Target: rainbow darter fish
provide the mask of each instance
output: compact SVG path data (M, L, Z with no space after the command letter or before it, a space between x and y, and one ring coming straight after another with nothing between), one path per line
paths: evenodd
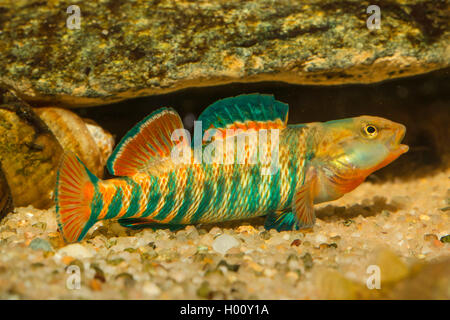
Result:
M255 153L251 143L226 151L222 161L198 161L194 145L193 153L186 135L177 142L172 135L177 129L183 129L182 121L176 111L170 108L162 108L149 115L127 133L108 160L107 167L111 173L119 177L102 181L88 171L78 158L70 153L65 155L58 174L55 199L58 223L63 236L67 242L80 241L97 221L113 218L126 227L135 228L167 226L173 228L190 224L218 222L267 215L265 227L279 230L294 230L313 227L315 220L313 204L337 199L354 189L363 182L368 175L393 161L408 150L408 146L400 143L405 134L405 126L379 117L363 116L325 122L291 125L287 125L288 105L275 100L271 95L250 94L219 100L207 108L198 119L202 124L203 144L199 151L204 152L213 143L228 141L232 138L250 132L260 133L277 130L279 136L269 139L269 157L277 155L276 170L267 170L269 166L261 161L250 161ZM173 150L186 151L191 161L175 161ZM241 133L226 135L233 129L241 129ZM227 161L236 159L241 155L245 161ZM208 138L207 129L216 129Z

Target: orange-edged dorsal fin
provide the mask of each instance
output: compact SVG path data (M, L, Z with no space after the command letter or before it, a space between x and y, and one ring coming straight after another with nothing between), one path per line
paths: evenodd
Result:
M212 140L205 131L211 129L215 129L214 138L219 138L230 137L230 131L226 132L227 129L231 129L236 130L240 129L244 131L248 130L277 129L284 129L287 124L289 105L276 100L272 95L254 94L246 94L220 100L207 107L197 120L202 122L202 136L204 141L208 141Z
M172 162L170 159L172 148L177 144L170 139L174 130L183 128L182 121L176 111L171 108L162 108L155 111L145 118L129 131L120 142L108 160L107 167L110 173L119 176L131 176L139 172L148 172L148 171L167 168L172 166Z

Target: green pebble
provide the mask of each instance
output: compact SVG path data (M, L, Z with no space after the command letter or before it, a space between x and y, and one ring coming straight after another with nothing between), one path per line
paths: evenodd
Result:
M210 295L211 291L210 286L209 288L209 283L206 281L204 281L197 290L197 295L202 298L208 299Z
M121 279L123 279L125 286L126 287L130 288L134 286L136 282L131 274L127 273L121 273L115 277L116 280Z
M229 264L224 260L222 260L218 263L217 268L221 266L225 266L227 270L234 272L237 272L239 269L240 265L236 264Z
M48 225L44 222L38 222L34 224L31 226L37 228L44 230L45 232L45 230L47 226Z
M348 219L343 222L344 226L350 226L354 221L352 219Z
M44 251L49 252L53 250L52 247L49 242L43 239L39 238L35 238L30 242L29 247L34 250L40 250Z
M305 269L306 270L310 270L313 266L313 261L312 257L310 253L306 253L301 259L302 259Z
M208 247L203 245L201 245L197 247L197 252L206 252L208 251Z
M450 235L448 235L441 237L440 240L442 243L450 243Z
M270 232L268 231L264 231L260 233L260 235L263 240L267 240L271 238Z
M114 266L119 264L124 261L126 261L122 258L117 258L113 259L107 260L107 263L111 265L115 265Z

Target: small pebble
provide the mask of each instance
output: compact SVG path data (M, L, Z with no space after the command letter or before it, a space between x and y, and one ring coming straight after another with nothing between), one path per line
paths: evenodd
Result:
M125 273L121 273L114 278L117 279L123 279L124 283L126 287L130 288L134 286L136 281L134 279L132 275L128 273L124 272Z
M347 227L351 225L354 221L352 219L348 219L343 222L344 226L348 226Z
M427 241L431 241L438 240L438 237L434 234L428 234L424 235L424 240Z
M387 210L382 210L381 215L384 217L389 217L390 216L390 212Z
M90 250L89 250L82 245L77 243L73 244L71 244L64 247L58 250L59 254L73 257L79 259L87 258L91 258L93 255Z
M49 242L43 239L39 238L35 238L30 242L29 247L34 250L42 250L48 252L52 251L52 247Z
M245 226L240 226L235 230L239 233L244 233L253 234L257 232L257 231L254 227L247 225L243 225Z
M337 235L335 236L330 237L331 240L335 241L339 241L341 238L341 236Z
M218 263L217 268L221 268L219 267L223 266L228 270L233 272L237 272L239 269L240 265L236 264L229 264L224 260L222 260Z
M327 238L327 237L321 234L317 234L315 238L315 240L317 243L321 243L326 242Z
M294 239L290 245L291 246L298 246L303 242L299 239L295 239L295 241Z
M267 240L271 238L270 232L266 230L264 231L263 231L259 234L263 240Z
M312 257L310 253L306 253L305 255L300 258L302 259L305 269L306 270L310 270L313 266L313 261Z
M113 258L115 259L110 259L106 261L109 265L113 265L114 266L118 265L122 262L126 260L122 258Z
M101 289L101 282L95 278L90 281L90 286L93 291L100 291Z
M226 254L228 250L234 247L238 247L241 243L235 238L234 237L227 234L222 234L215 239L212 245L213 250L217 252L222 254Z
M161 289L155 284L153 282L147 281L146 281L143 286L142 289L144 293L152 297L156 297L161 293Z
M94 280L95 279L96 279L101 282L106 282L106 279L103 270L97 265L92 263L91 268L95 270Z
M205 299L209 298L211 291L208 281L203 281L199 288L197 290L197 295L202 298L206 298Z

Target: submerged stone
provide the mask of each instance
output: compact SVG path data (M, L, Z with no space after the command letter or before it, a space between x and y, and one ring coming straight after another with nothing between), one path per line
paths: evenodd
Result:
M0 220L7 215L6 214L13 210L12 196L11 195L10 189L5 176L2 169L1 162L0 165Z
M371 14L366 13L370 2L355 0L346 1L328 0L302 2L277 0L223 1L132 1L86 2L80 3L80 28L70 29L66 21L72 16L66 13L71 2L63 0L52 1L52 6L41 0L24 1L9 1L1 5L0 16L1 29L0 38L0 81L15 89L27 100L70 106L97 105L145 95L160 94L194 86L207 86L238 82L280 81L298 84L322 84L369 83L427 72L450 65L450 57L448 49L449 27L449 2L423 0L379 2L381 13L380 29L369 30L367 23Z
M52 247L49 242L43 239L39 238L35 238L30 242L29 247L34 250L41 250L46 251L48 252L53 250Z

